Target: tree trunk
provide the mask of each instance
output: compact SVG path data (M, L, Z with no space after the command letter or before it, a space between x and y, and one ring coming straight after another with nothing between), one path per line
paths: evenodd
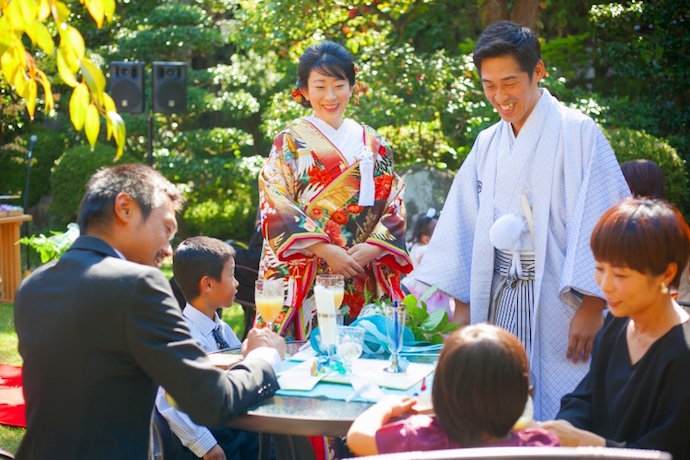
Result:
M537 21L539 20L540 16L539 0L515 0L511 12L511 20L516 23L522 26L527 27L533 31L536 35L538 33L537 26Z
M508 2L507 0L483 0L481 15L485 27L497 21L509 19Z

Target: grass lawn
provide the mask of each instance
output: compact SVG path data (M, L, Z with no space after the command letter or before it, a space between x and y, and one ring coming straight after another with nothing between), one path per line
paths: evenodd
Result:
M22 360L18 353L17 346L17 337L14 329L13 314L13 304L0 303L0 363L7 364L18 365L22 365ZM7 450L13 454L17 451L25 430L21 428L11 427L0 425L0 447ZM239 304L235 304L231 307L223 310L222 319L231 326L240 339L244 329L244 313L242 308Z

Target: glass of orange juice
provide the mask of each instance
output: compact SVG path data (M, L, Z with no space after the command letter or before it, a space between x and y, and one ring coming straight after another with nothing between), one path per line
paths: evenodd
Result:
M284 290L284 278L273 279L259 280L255 281L255 305L257 310L269 329L273 330L273 323L283 308L285 295Z

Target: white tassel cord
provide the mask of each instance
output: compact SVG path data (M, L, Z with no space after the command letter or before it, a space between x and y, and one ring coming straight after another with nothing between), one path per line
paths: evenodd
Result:
M374 206L375 190L375 186L373 174L374 170L373 152L365 145L356 155L356 157L359 161L360 177L361 175L358 206Z

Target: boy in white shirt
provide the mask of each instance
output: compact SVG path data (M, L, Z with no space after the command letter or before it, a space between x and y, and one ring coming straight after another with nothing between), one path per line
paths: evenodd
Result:
M190 330L190 334L207 353L225 348L241 348L241 343L230 327L219 318L216 312L217 308L227 308L233 304L238 285L234 276L235 264L234 258L235 252L231 246L217 239L200 236L184 240L173 253L173 270L175 279L188 302L182 312ZM186 414L172 407L165 398L165 390L160 387L156 399L156 407L168 422L171 430L175 435L173 442L176 452L175 458L188 459L220 460L229 459L238 460L257 459L259 447L258 433L232 429L228 427L208 428L194 424Z

